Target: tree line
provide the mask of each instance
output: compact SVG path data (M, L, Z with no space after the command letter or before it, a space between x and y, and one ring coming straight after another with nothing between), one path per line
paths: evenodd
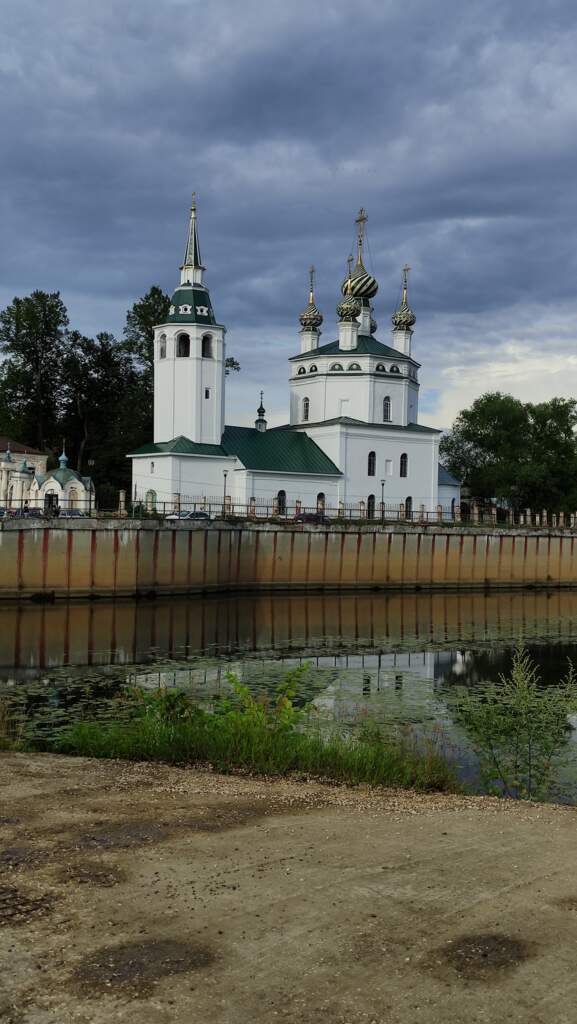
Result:
M126 453L151 440L153 431L153 348L154 326L163 323L168 315L171 298L157 286L153 286L128 310L122 340L105 331L90 338L71 328L67 310L59 292L34 291L30 296L14 299L0 314L0 433L31 447L52 453L48 468L54 467L64 438L71 468L93 477L101 505L114 504L119 488L130 488L130 466ZM227 372L239 370L239 365L232 356L226 362Z
M577 402L573 399L554 398L540 403L525 403L509 395L497 392L483 394L470 408L460 412L451 429L442 438L440 444L441 461L462 484L466 495L481 502L493 502L517 510L527 509L572 512L577 511Z

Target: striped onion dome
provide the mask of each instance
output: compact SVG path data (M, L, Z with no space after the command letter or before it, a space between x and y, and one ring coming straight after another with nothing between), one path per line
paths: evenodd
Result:
M317 329L323 324L323 316L315 304L312 292L311 291L308 304L299 317L299 321L304 329Z
M378 283L374 277L366 271L361 259L358 259L355 268L350 276L343 282L341 290L343 295L352 295L358 298L365 298L369 299L374 297L378 290Z
M360 312L361 306L359 301L354 297L348 294L347 293L344 301L338 304L336 308L337 315L341 321L347 321L351 322L357 318Z
M411 330L416 322L416 317L414 313L408 305L408 275L410 267L406 264L403 270L403 282L401 302L398 309L393 313L392 318L393 329L404 331Z

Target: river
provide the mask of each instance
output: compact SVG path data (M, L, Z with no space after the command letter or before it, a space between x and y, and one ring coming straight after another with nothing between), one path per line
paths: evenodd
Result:
M577 591L514 591L509 592L273 594L198 597L144 601L95 601L48 605L0 604L0 697L18 705L46 733L58 728L73 715L117 713L116 695L125 685L182 687L203 703L230 690L226 674L231 671L257 693L272 693L289 668L306 662L298 700L312 705L315 715L325 724L353 730L369 716L391 730L403 727L434 736L457 765L462 778L477 789L476 761L467 739L452 719L450 696L455 686L479 686L509 669L514 645L521 636L538 666L544 685L560 681L571 658L577 665ZM557 796L577 803L577 745L573 733L569 739L567 763L559 774Z

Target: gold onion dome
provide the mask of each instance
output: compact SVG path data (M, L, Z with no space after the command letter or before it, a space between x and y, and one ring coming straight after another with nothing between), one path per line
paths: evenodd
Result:
M416 321L416 316L409 306L407 297L408 289L408 274L410 267L406 265L403 269L403 286L401 302L398 309L392 315L392 323L395 330L407 331L412 329Z
M315 304L314 293L314 278L315 268L311 267L309 272L310 276L310 280L309 301L307 306L299 316L299 320L304 330L311 329L316 330L323 324L323 316Z
M361 309L361 305L359 301L352 296L347 295L343 301L337 305L336 310L338 316L341 321L347 321L351 322L358 317Z
M352 295L357 298L366 299L374 298L378 290L378 283L374 277L365 270L362 254L365 224L368 218L362 207L355 223L359 224L357 243L357 258L355 267L353 271L349 270L349 275L343 283L341 289L343 295Z

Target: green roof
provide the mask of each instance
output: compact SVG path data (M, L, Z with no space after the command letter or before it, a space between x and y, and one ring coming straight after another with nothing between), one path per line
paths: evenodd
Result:
M181 436L170 441L156 444L146 445L129 454L133 456L160 454L178 454L229 458L236 457L248 470L320 475L341 475L340 470L310 437L287 428L274 428L261 432L252 427L225 426L221 445L199 444Z
M411 357L405 355L397 350L382 343L372 336L358 335L356 349L344 350L339 347L339 342L335 341L298 355L290 357L290 361L297 361L321 355L337 355L348 357L367 354L385 357L389 359L393 358L398 362L405 361L419 364Z
M165 323L178 324L188 324L215 325L216 321L212 307L208 290L203 285L182 284L172 294L170 310L174 309L174 313L170 311ZM183 306L191 307L189 313L180 313L179 309Z
M364 428L371 428L384 431L411 432L430 434L438 434L443 432L440 430L416 423L411 423L407 425L401 425L388 422L371 422L357 419L351 417L343 416L326 420L314 422L303 422L290 426L286 426L277 429L304 430L337 424L360 426Z

